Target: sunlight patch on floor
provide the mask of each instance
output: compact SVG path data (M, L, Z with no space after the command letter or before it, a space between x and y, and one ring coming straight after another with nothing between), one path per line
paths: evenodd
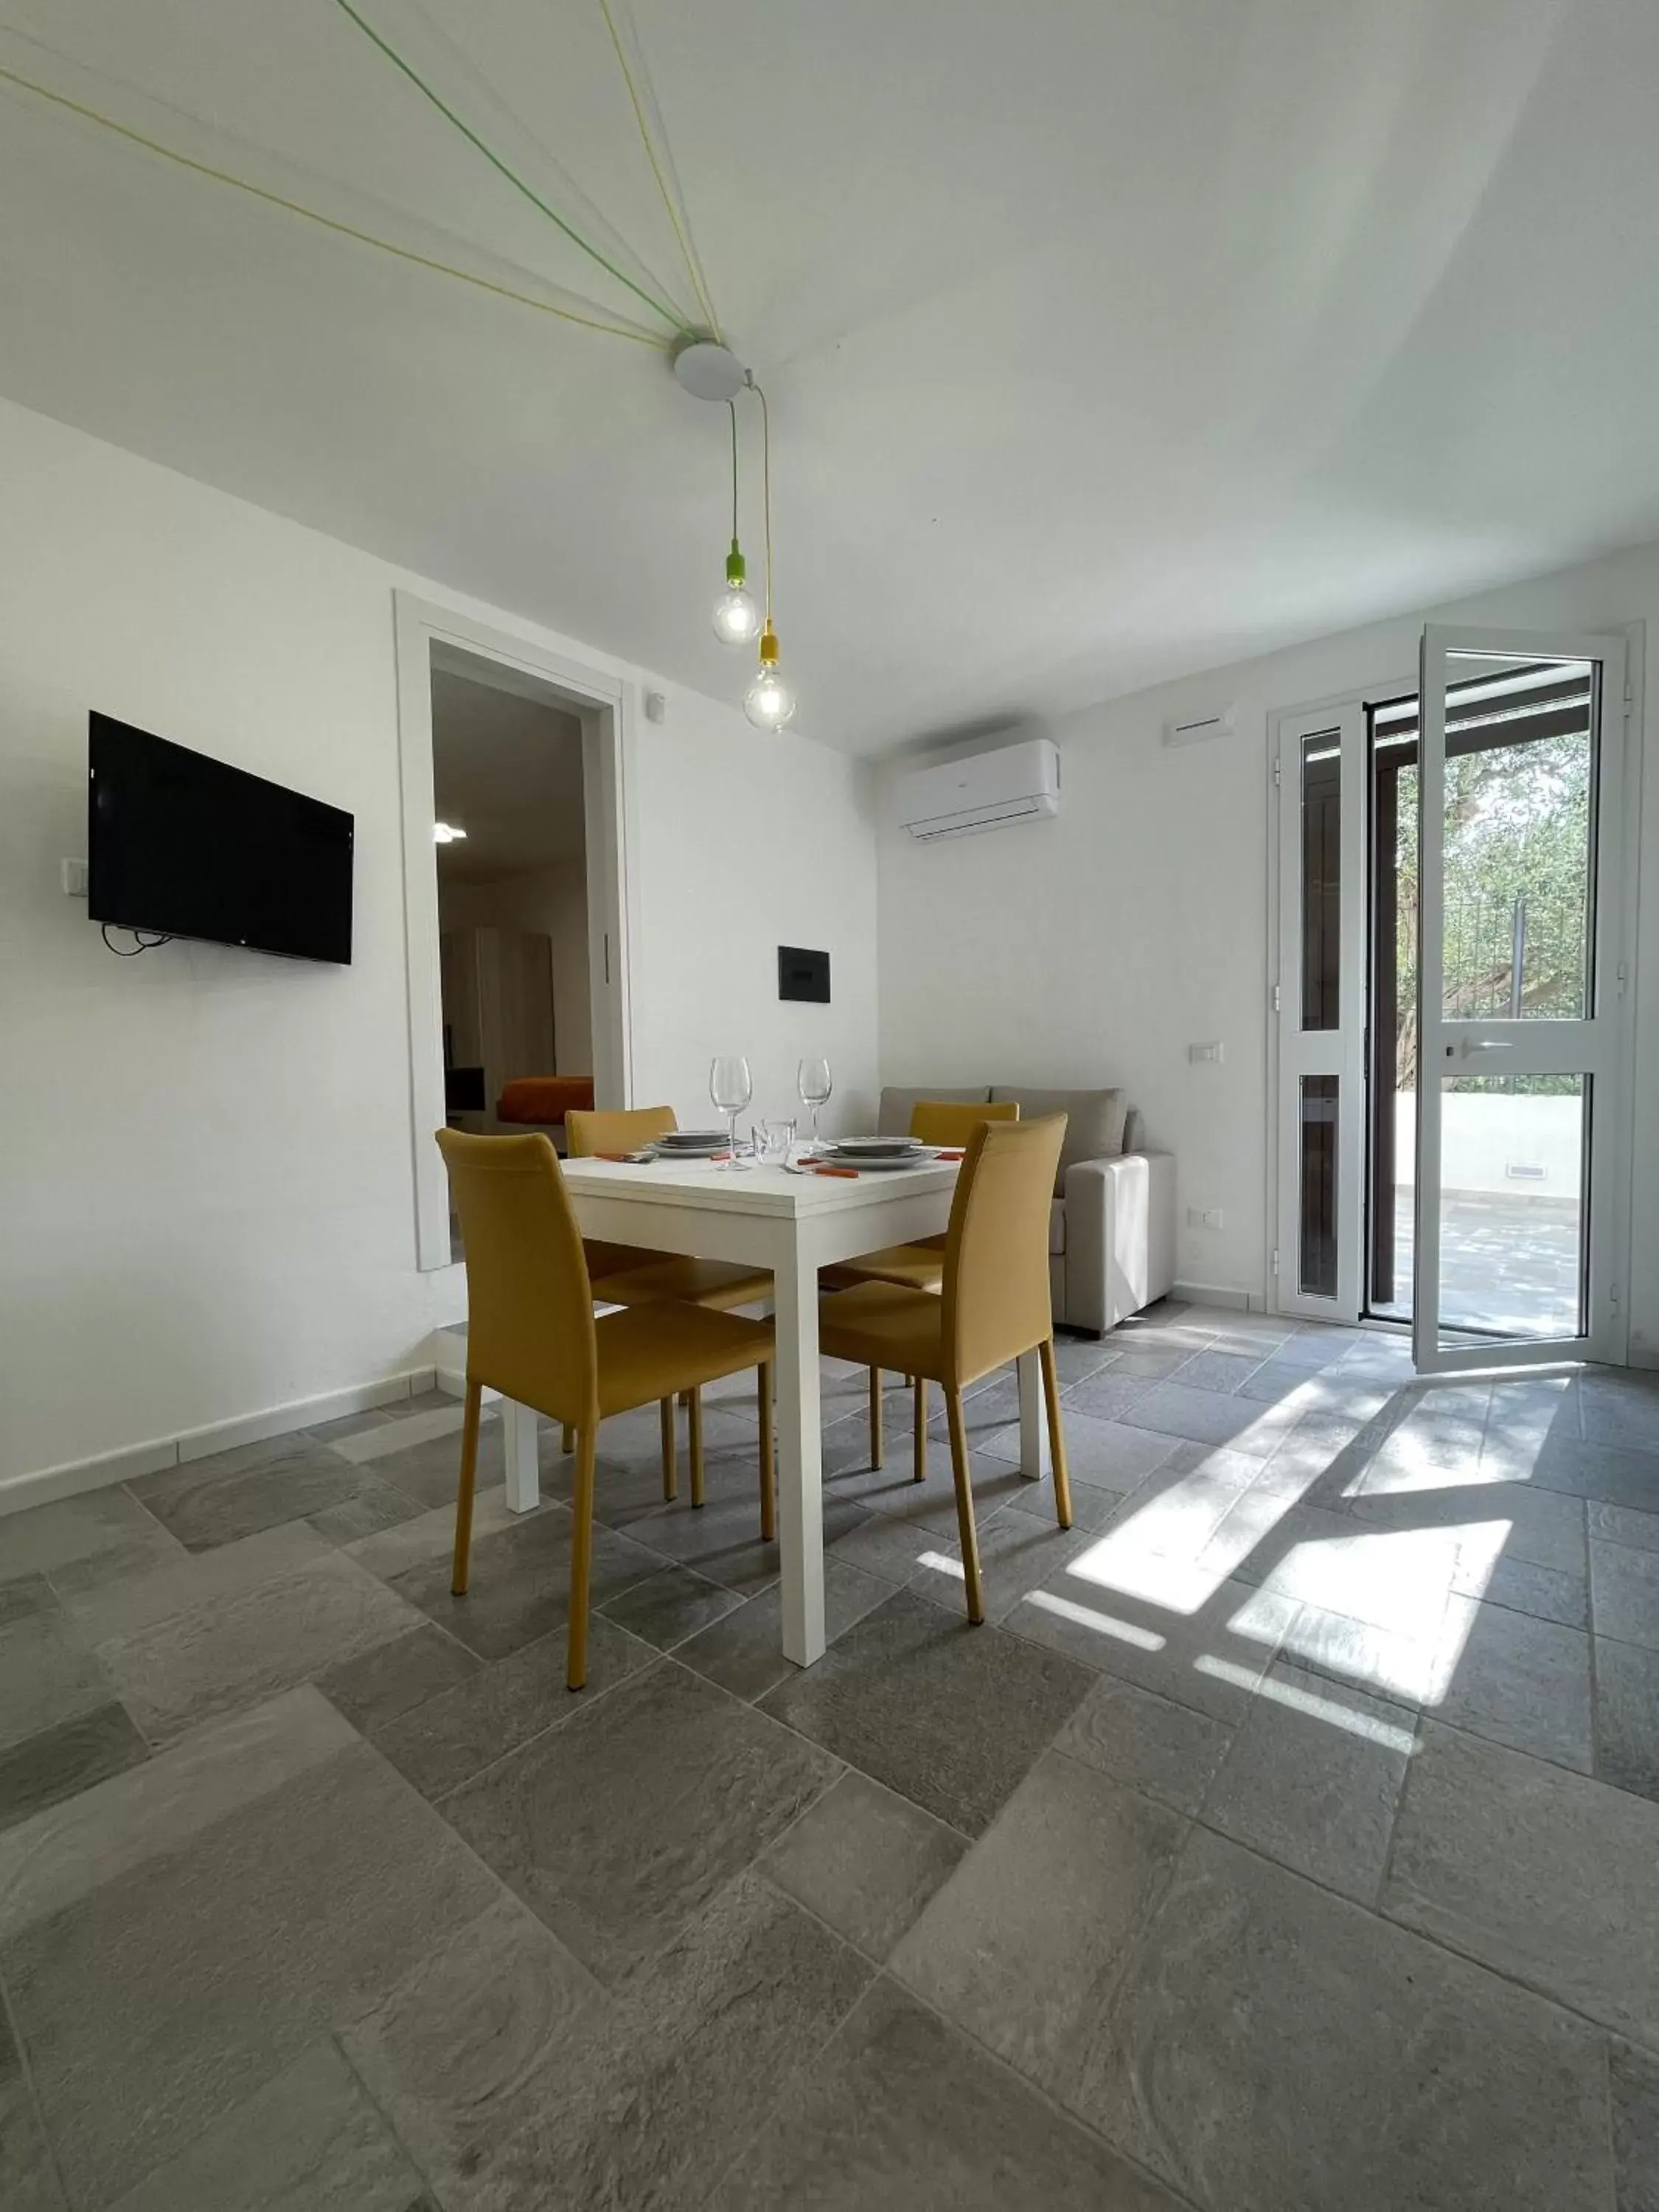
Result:
M1337 1727L1379 1746L1410 1754L1414 1746L1414 1732L1343 1704L1338 1696L1322 1696L1269 1676L1258 1678L1255 1671L1206 1653L1195 1659L1194 1670L1231 1683L1288 1707L1312 1719Z
M1026 1602L1085 1628L1148 1651L1162 1650L1167 1639L1152 1631L1039 1589L1030 1594Z

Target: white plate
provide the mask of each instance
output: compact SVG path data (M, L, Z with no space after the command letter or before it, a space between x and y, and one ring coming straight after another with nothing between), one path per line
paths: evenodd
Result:
M895 1158L885 1156L832 1154L827 1152L821 1155L826 1165L854 1169L858 1172L911 1170L933 1164L933 1153L925 1151Z

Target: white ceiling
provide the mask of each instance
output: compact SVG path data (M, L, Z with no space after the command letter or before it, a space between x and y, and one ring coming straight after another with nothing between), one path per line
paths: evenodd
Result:
M434 667L431 677L434 793L437 819L465 829L465 839L437 848L438 873L442 879L487 881L541 869L583 856L585 847L581 726L576 716Z
M1658 7L1644 0L634 0L633 10L720 316L771 394L775 432L779 626L807 735L856 750L1073 705L1659 534ZM711 693L738 696L746 677L706 628L726 545L726 416L684 396L658 356L394 264L0 89L0 392ZM110 80L173 104L173 137L234 153L282 187L498 272L507 263L633 307L459 141L328 0L0 0L0 21L95 69L94 78L9 37L0 58L166 136L167 118ZM672 281L676 254L592 0L427 0L489 85L453 71L443 88L507 136L491 85L628 240ZM393 36L422 39L416 0L359 0Z

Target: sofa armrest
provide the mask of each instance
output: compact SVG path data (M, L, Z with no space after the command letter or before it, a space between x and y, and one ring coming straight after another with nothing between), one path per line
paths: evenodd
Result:
M1176 1232L1176 1162L1170 1152L1144 1152L1076 1163L1065 1172L1062 1187L1066 1209L1065 1311L1058 1316L1072 1327L1103 1332L1170 1291L1174 1279Z

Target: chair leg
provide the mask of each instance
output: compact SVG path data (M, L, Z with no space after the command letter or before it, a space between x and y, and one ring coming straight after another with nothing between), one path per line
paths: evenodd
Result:
M702 1396L700 1388L690 1393L690 1498L693 1508L701 1508L704 1503L704 1454Z
M662 1463L663 1492L665 1502L672 1502L677 1495L678 1485L677 1444L674 1398L669 1395L659 1402Z
M574 1692L583 1688L586 1678L589 1594L596 1446L596 1430L586 1426L578 1436L576 1474L572 1501L572 1529L570 1610L568 1636L567 1687Z
M913 1423L914 1481L921 1484L926 1478L927 1460L928 1385L926 1378L917 1375L913 1380Z
M1073 1526L1073 1510L1064 1434L1061 1423L1054 1341L1051 1336L1039 1346L1039 1357L1048 1425L1057 1520L1060 1528L1066 1530Z
M961 1395L956 1386L947 1384L945 1389L960 1540L966 1589L968 1616L971 1623L981 1625L984 1618L982 1588L969 1475L969 1463Z
M868 1371L868 1411L870 1462L872 1468L880 1468L884 1463L884 1436L881 1370L872 1366Z
M759 1456L761 1492L761 1532L763 1540L770 1542L775 1539L775 1479L773 1407L773 1372L770 1360L760 1363L757 1370L757 1406L760 1431Z
M570 1455L574 1448L575 1431L570 1424L562 1424L561 1431L561 1451L563 1455Z
M465 1393L461 1456L457 1498L457 1514L452 1581L452 1592L458 1596L466 1593L470 1568L470 1550L480 1422L482 1383L468 1380Z

